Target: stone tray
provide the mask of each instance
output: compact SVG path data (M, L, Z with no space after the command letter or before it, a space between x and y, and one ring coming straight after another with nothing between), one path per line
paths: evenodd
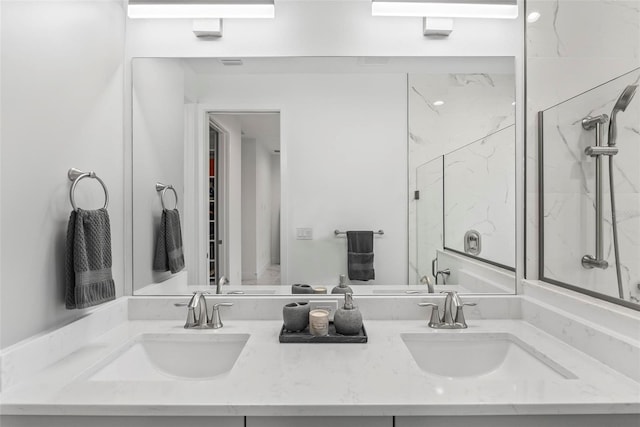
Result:
M360 331L357 335L341 335L336 332L333 322L329 322L329 332L327 336L314 336L309 333L308 326L305 330L298 332L294 332L286 331L283 324L279 336L279 342L282 343L368 343L368 337L364 325L362 327Z

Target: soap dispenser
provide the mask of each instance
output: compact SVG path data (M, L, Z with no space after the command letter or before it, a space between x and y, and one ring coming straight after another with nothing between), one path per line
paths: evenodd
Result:
M353 304L352 293L349 292L345 294L345 299L344 306L338 309L334 315L334 325L337 333L344 335L356 335L361 331L362 325L362 315L358 308Z
M331 292L333 294L340 294L353 293L352 288L346 284L346 275L340 275L339 280L339 285L334 287Z

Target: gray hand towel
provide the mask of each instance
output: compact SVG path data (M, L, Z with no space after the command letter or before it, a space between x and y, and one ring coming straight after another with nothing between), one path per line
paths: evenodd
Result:
M348 261L348 275L350 280L366 281L375 279L375 271L373 265L374 258L373 247L373 231L347 231Z
M185 266L179 213L177 209L169 210L164 209L162 213L160 225L159 229L153 266L153 271L171 271L171 273L176 273L182 270Z
M109 214L105 208L95 210L85 210L79 209L72 211L69 219L66 242L65 265L66 309L72 309L77 308L82 309L103 303L115 299L115 287L111 272L112 261Z

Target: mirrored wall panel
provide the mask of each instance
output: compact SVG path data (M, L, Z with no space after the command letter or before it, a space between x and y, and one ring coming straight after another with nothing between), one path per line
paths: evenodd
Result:
M640 297L640 169L637 164L640 157L640 97L635 93L640 82L640 68L626 74L539 113L541 170L540 215L541 262L539 275L544 280L639 309Z
M292 57L288 58L134 58L132 65L132 106L133 278L134 294L189 294L198 289L221 294L254 295L288 294L299 283L316 293L331 292L343 275L356 294L399 294L428 292L427 280L463 292L513 292L515 281L508 260L499 260L493 248L515 246L515 211L509 219L503 211L516 195L509 193L492 233L483 224L494 219L499 197L505 197L505 174L516 161L491 152L503 143L513 149L514 101L514 62L512 57ZM470 256L459 244L469 228L479 231L482 252ZM470 170L476 170L477 187L464 186ZM464 204L447 212L447 201ZM493 163L511 162L502 169Z

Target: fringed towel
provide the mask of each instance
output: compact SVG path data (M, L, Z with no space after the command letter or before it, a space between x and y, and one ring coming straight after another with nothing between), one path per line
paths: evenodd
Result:
M85 210L79 209L72 211L69 219L66 242L65 264L66 288L66 309L82 309L103 303L115 299L115 287L111 271L112 259L109 215L106 208L95 210Z
M375 279L375 271L373 265L374 258L373 247L373 231L347 231L348 261L348 275L350 280L366 281Z
M185 266L179 213L177 209L170 210L164 209L162 213L156 246L153 268L154 271L171 271L171 273L176 273L182 270Z

